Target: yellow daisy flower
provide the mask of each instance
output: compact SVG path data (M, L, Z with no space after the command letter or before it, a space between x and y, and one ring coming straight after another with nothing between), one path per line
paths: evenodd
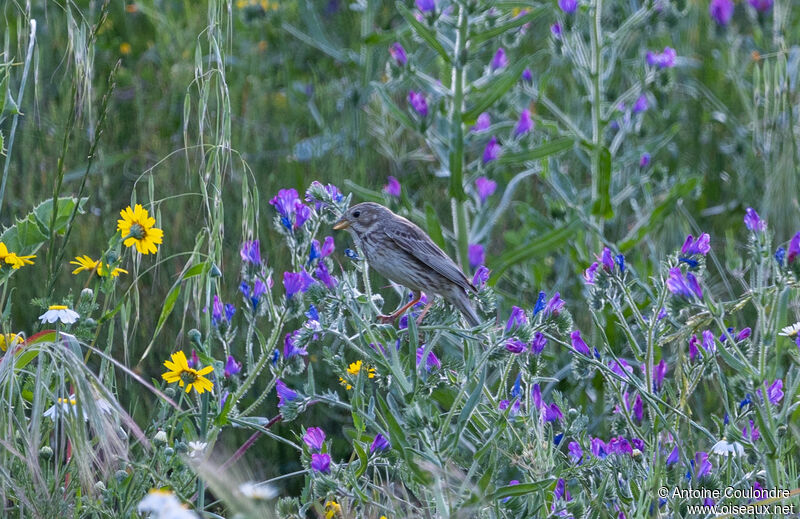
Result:
M120 212L122 218L118 222L117 228L121 233L124 240L123 244L127 247L131 247L135 245L138 251L142 254L157 253L157 244L162 244L163 234L163 230L153 227L155 224L155 219L149 216L149 212L140 205L142 204L136 204L133 209L129 206Z
M360 372L363 364L361 360L357 360L359 361L350 364L346 372L351 375L358 375ZM367 367L366 369L368 378L373 379L375 376L375 367Z
M345 387L346 390L350 390L352 389L352 385L345 379L343 377L339 377L339 381L341 385Z
M336 516L340 517L342 513L340 505L335 501L327 501L325 504L325 519L332 519Z
M17 345L22 343L24 339L23 339L21 335L13 333L8 333L4 334L0 334L0 350L5 351Z
M189 367L186 356L183 351L179 351L171 355L172 360L165 361L164 365L169 371L161 375L167 383L179 382L180 387L186 386L186 393L189 393L193 386L198 394L202 394L205 391L210 391L214 388L212 382L203 376L213 371L213 366L208 366L198 370Z
M83 271L97 271L98 275L102 277L106 276L110 266L108 264L102 265L100 260L92 260L87 254L82 256L78 256L69 263L78 267L71 272L75 275ZM128 274L128 271L120 268L114 268L111 272L111 277L118 277L121 273Z
M0 242L0 263L5 263L12 266L13 269L18 269L23 266L34 264L31 260L37 256L33 255L26 255L20 256L15 253L9 251L5 243Z

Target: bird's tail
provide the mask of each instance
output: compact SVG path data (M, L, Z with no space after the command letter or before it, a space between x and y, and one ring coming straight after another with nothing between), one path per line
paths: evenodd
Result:
M464 290L457 286L448 296L447 298L452 304L458 308L468 322L470 326L474 327L479 325L481 321L479 317L471 303L470 299Z

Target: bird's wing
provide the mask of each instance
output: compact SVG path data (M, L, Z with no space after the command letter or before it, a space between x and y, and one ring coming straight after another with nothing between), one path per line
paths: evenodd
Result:
M402 249L411 254L419 261L446 278L467 290L477 292L477 290L450 257L440 248L418 227L409 221L398 217L388 225L384 226L384 233Z

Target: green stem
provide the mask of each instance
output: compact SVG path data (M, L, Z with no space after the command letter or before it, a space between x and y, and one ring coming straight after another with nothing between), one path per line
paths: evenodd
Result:
M204 392L201 396L200 434L200 440L205 441L207 433L208 425L209 399L209 392ZM197 509L202 513L205 506L205 486L203 478L198 475L197 484Z
M602 74L603 66L601 42L603 38L601 21L603 0L595 0L595 4L591 35L591 64L592 102L592 155L591 159L592 175L592 205L600 199L599 186L600 164L602 148L601 119L601 96L603 91ZM591 218L598 227L601 234L603 231L603 221L593 214Z
M468 223L466 201L463 185L463 168L464 142L462 114L464 107L464 85L466 72L467 54L468 18L467 10L464 5L458 4L458 28L455 40L453 65L451 70L453 98L449 116L450 134L450 152L449 163L451 179L450 190L453 220L457 242L457 257L462 267L468 264Z

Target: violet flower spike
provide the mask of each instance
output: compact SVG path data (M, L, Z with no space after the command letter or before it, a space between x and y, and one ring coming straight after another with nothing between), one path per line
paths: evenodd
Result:
M321 428L317 427L309 427L303 437L304 441L309 448L309 449L319 451L321 450L326 437L325 432Z
M497 187L497 183L491 180L484 176L477 178L475 182L476 190L481 201L481 203L485 203L488 198L495 193Z

